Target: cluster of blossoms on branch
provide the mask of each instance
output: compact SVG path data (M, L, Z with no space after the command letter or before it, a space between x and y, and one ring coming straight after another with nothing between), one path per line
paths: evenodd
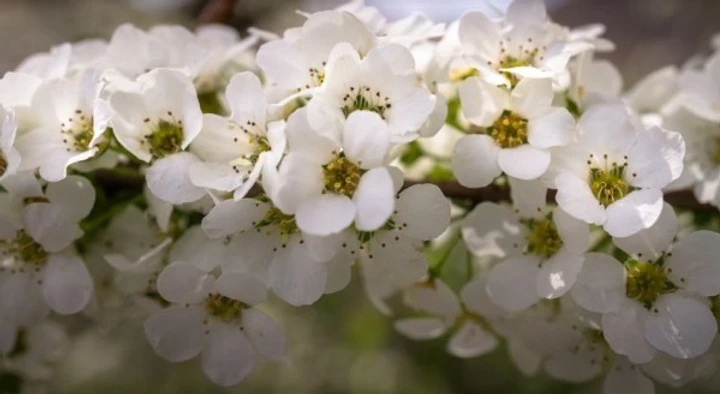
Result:
M550 21L541 0L514 0L505 10L487 6L445 26L418 14L393 22L358 0L333 10L303 15L306 22L279 35L255 29L245 38L223 26L200 26L194 33L178 26L159 26L146 31L125 24L109 39L64 44L30 58L0 80L0 309L0 372L28 384L47 378L68 339L52 316L80 314L101 323L142 318L148 341L158 355L174 363L199 357L202 370L214 382L225 387L240 383L261 359L283 360L286 344L281 326L263 310L270 293L292 306L305 306L342 289L357 275L370 300L405 335L417 341L447 336L447 352L465 358L487 354L503 343L520 370L529 375L543 371L556 379L580 383L603 376L605 392L654 393L653 380L677 387L713 370L720 358L716 324L720 315L720 235L707 229L719 226L714 209L677 212L663 200L663 192L692 188L698 201L720 207L720 51L682 66L660 69L626 92L615 66L595 57L613 49L599 24L571 30ZM508 202L482 202L448 196L435 184L457 181L463 187L508 189ZM549 189L555 190L554 204L547 204Z

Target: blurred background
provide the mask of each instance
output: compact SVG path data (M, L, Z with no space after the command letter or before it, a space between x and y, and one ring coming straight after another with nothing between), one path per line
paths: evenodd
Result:
M327 296L310 308L288 308L274 301L269 309L287 333L290 354L285 364L265 363L240 386L231 390L218 389L202 375L197 360L181 364L166 363L155 356L143 337L141 322L130 322L117 326L88 330L76 321L77 333L70 353L58 366L58 373L52 384L52 392L63 393L328 393L414 393L600 393L601 381L583 385L560 384L543 377L524 377L510 362L504 347L489 356L467 360L450 357L444 351L445 339L419 343L409 341L393 332L391 319L381 316L366 299L357 282L348 288L339 294ZM617 44L616 52L604 55L619 67L628 87L649 72L667 64L681 64L696 53L707 51L710 37L720 30L720 0L546 0L552 18L558 23L572 27L592 23L604 23L608 29L605 36ZM59 43L95 37L108 38L117 25L128 21L145 28L159 23L179 23L192 28L206 0L0 0L0 73L13 69L25 57ZM303 22L295 10L316 11L340 5L341 0L238 0L231 23L243 32L250 25L277 32ZM437 21L452 21L481 2L503 0L366 0L391 19L403 17L414 11L423 11ZM719 385L704 381L680 391L660 387L658 392L709 393L719 391L701 389Z

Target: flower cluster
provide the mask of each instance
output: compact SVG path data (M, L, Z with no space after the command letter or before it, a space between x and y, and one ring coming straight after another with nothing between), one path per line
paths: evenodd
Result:
M716 208L720 201L720 50L705 60L657 71L624 94L618 70L596 56L613 49L599 25L570 29L551 22L541 0L513 0L507 8L469 12L447 27L418 14L392 22L358 0L334 10L308 14L303 25L278 35L253 29L245 39L226 26L202 26L193 32L179 26L160 26L144 31L130 25L119 26L109 41L94 40L62 45L31 57L0 81L0 370L30 383L44 377L66 339L61 327L48 320L51 311L58 315L80 314L103 325L141 318L149 344L160 357L176 363L200 356L202 371L222 387L239 384L260 360L284 360L286 342L281 326L266 308L270 293L292 306L308 305L347 286L355 271L373 305L394 319L397 331L418 341L449 335L447 351L458 357L477 357L506 344L512 359L526 375L543 371L560 381L583 382L605 375L604 392L654 393L652 380L677 387L714 367L720 303L720 239ZM676 213L663 194L690 188L699 203L695 209ZM507 197L478 202L473 189ZM452 181L467 193L452 195Z

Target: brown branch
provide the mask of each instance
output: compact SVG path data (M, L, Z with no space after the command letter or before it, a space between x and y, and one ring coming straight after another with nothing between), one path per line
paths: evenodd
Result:
M510 193L508 188L491 185L486 187L473 189L465 187L455 182L434 182L406 181L402 188L404 189L417 184L432 183L438 186L446 197L453 199L463 199L472 201L475 204L486 201L493 202L497 202L510 201ZM698 202L691 190L683 190L664 193L664 198L666 202L676 208L692 210L709 210L717 208L710 205ZM548 194L548 202L554 202L556 191L550 190Z
M493 185L481 188L467 188L455 182L427 182L406 180L404 184L403 189L419 184L429 183L437 185L446 197L453 199L468 200L474 205L481 202L497 202L510 201L509 188ZM101 169L93 172L95 180L106 192L110 194L129 189L142 190L145 182L144 176L131 170L127 171L121 171L109 169ZM665 193L665 201L676 208L691 210L704 210L717 209L709 205L698 202L690 189ZM255 185L248 194L248 198L262 194L262 189L259 185ZM548 194L548 202L554 202L556 192L552 189Z
M209 0L201 12L198 18L198 22L201 24L209 24L213 23L228 24L233 17L233 13L237 0Z

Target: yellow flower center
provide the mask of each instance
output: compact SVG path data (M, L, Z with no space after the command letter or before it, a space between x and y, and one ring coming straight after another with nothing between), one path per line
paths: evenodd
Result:
M85 114L83 110L77 109L71 117L61 124L61 134L63 134L63 141L67 147L67 151L83 152L88 150L94 134L93 131L93 117Z
M654 262L642 262L635 260L629 260L625 265L627 270L626 289L626 293L627 297L638 301L644 306L649 309L660 296L675 289L675 285L669 281L661 265Z
M528 51L525 57L519 58L509 55L500 60L498 69L503 69L520 67L531 66L533 65L536 56L538 52L538 49L533 49L532 51ZM505 71L501 73L510 81L511 87L515 87L519 81L519 77L509 72Z
M267 138L265 137L253 136L248 139L249 144L255 145L252 153L245 158L253 164L257 163L261 154L271 150L271 147Z
M618 166L614 163L610 170L602 170L598 168L591 169L589 184L592 192L596 199L605 207L622 198L634 189L624 179L625 166Z
M528 252L535 254L546 259L550 258L562 248L563 242L557 230L555 223L549 217L541 220L534 220L529 223L530 232L527 237L528 247Z
M341 109L345 117L356 111L362 111L360 110L375 112L385 119L386 111L392 108L389 98L385 96L379 91L375 91L369 87L359 86L361 87L349 87L349 93L343 97L344 106Z
M47 262L48 254L40 244L38 243L23 230L19 230L16 234L14 241L12 241L2 253L5 256L13 256L15 261L20 264L32 266L36 269L38 269Z
M254 225L257 230L268 226L274 226L278 228L281 236L286 236L297 232L298 228L294 216L285 214L280 210L274 206L269 209L262 220Z
M182 150L182 144L184 136L183 128L179 122L175 123L164 120L160 120L151 133L145 136L145 142L148 144L150 152L154 158L162 158L178 152ZM148 118L145 122L149 122Z
M527 143L527 120L512 112L505 110L499 118L488 128L487 132L501 148L513 148Z
M212 293L206 298L205 307L206 311L211 315L223 321L228 322L235 320L241 315L242 309L249 307L242 302L222 295L217 293Z
M328 192L340 194L352 197L358 186L363 170L358 167L343 156L339 155L323 167L325 186L324 192Z

